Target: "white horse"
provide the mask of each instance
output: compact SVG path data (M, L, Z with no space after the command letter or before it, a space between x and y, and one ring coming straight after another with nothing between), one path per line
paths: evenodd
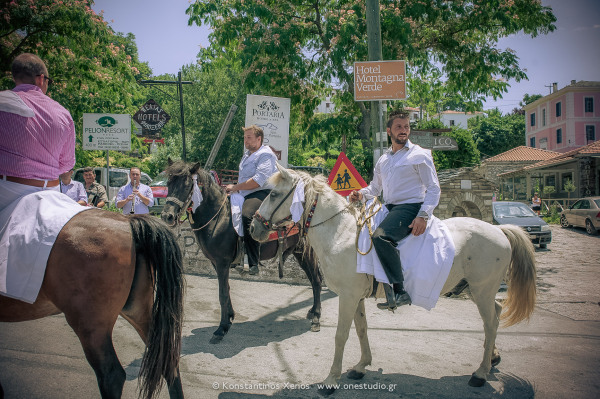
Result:
M364 299L371 294L373 276L357 273L357 254L355 246L357 211L329 187L325 179L321 176L315 178L305 173L279 168L279 172L271 177L270 182L274 188L262 204L251 226L251 235L259 241L267 240L270 226L289 222L293 191L301 178L305 186L305 203L300 226L305 227L307 219L311 219L307 232L307 238L318 256L327 287L339 295L339 309L334 358L330 372L323 385L333 387L341 376L343 353L351 325L354 321L361 348L361 360L349 371L348 378L361 379L372 359L367 333ZM468 382L472 386L483 386L491 368L501 361L495 342L500 318L504 319L504 326L510 326L530 317L535 305L536 291L535 281L536 277L534 249L529 237L518 227L509 225L497 226L472 218L451 218L443 221L449 229L456 248L456 255L442 293L449 292L464 278L468 283L472 299L477 306L483 321L485 336L483 360ZM504 307L494 300L503 278L508 283L508 292ZM334 388L329 388L325 393L332 393Z

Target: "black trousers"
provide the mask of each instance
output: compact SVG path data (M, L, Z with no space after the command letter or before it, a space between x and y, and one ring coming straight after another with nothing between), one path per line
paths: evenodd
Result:
M415 218L418 213L422 203L412 203L414 204L385 205L390 212L375 231L372 238L374 247L384 270L391 284L395 284L399 287L404 281L400 259L396 248L397 242L409 235L413 229L408 227Z
M248 257L248 262L250 267L254 266L258 266L260 257L260 244L252 238L249 232L249 228L255 213L259 208L263 201L269 194L271 190L261 190L248 194L245 198L242 208L242 220L244 232L244 236L245 250Z

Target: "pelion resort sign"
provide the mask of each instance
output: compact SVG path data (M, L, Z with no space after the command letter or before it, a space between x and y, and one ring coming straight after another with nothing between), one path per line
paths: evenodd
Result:
M406 98L405 69L405 61L401 60L393 61L380 61L358 62L354 62L354 101L400 100Z
M83 116L83 150L106 150L131 151L131 116L127 114L103 114L85 113Z

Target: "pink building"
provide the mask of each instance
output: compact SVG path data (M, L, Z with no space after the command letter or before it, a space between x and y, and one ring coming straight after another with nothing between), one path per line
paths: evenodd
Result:
M599 138L600 118L600 82L592 81L571 81L570 85L558 91L555 83L553 93L525 106L526 130L526 146L563 153L596 142Z

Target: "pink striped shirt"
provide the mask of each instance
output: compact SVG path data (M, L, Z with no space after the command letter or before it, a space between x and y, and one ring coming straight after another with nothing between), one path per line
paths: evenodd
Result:
M19 177L42 180L53 180L58 178L60 174L69 171L75 165L75 129L71 115L64 107L44 94L40 88L34 85L26 84L17 85L13 90L35 113L35 117L28 118L11 113L0 111L0 175Z

